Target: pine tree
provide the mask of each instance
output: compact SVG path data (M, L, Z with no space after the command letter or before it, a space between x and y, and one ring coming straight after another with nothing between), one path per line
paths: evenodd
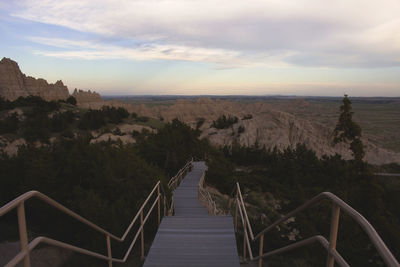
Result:
M355 112L352 112L352 103L346 94L345 94L342 101L343 103L340 108L341 113L333 133L334 137L333 143L334 145L341 142L350 143L350 150L352 151L355 161L361 162L365 154L364 150L364 146L361 140L361 127L357 123L353 121L352 116Z

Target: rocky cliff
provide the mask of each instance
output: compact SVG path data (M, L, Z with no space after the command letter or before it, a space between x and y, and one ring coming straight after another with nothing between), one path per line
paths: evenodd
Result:
M102 98L101 98L100 94L97 93L93 91L92 93L89 89L88 91L79 90L75 88L74 92L72 94L73 97L77 100L78 104L84 103L97 102L102 102Z
M9 58L3 58L0 62L0 96L6 99L10 100L14 100L21 96L24 97L31 95L39 96L48 101L55 100L65 99L69 97L68 88L60 80L53 84L49 84L46 80L42 79L36 79L32 77L26 75L22 73L17 63Z

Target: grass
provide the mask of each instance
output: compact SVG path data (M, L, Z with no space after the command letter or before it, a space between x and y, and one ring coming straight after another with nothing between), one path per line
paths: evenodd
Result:
M128 104L137 105L141 105L143 104L149 108L157 106L171 106L175 104L177 100L176 98L169 98L161 99L157 97L118 97L117 100Z
M154 129L160 129L164 127L165 123L157 119L153 118L149 118L147 122L135 122L135 124L139 125L146 126L150 127Z

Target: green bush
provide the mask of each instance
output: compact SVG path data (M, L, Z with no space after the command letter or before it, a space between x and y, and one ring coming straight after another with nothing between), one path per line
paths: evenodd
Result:
M13 103L14 107L32 107L33 109L31 113L27 115L29 115L34 117L38 114L46 114L50 112L59 110L60 106L60 103L55 101L47 101L38 96L29 96L27 97L20 97L16 100Z
M0 96L0 111L5 110L9 110L14 108L14 106L13 102L9 101L10 100L5 100L4 98Z
M85 113L83 115L78 125L79 128L83 130L97 130L106 125L106 123L110 123L117 124L121 123L124 119L129 117L129 112L125 109L120 107L116 108L114 107L104 106L99 110L94 110L90 109Z
M226 158L224 157L223 153L217 150L212 150L208 155L207 163L208 169L206 174L206 178L207 184L214 186L221 192L225 194L230 194L232 190L235 183L234 173L235 165Z
M70 125L74 122L75 116L74 112L70 111L68 111L61 113L62 112L55 113L51 119L51 128L53 132L61 132L69 128Z
M145 159L161 168L166 170L167 174L171 176L175 174L177 170L183 166L190 157L195 156L199 158L203 158L205 152L208 148L208 143L204 140L201 141L198 139L200 132L192 129L192 128L176 119L173 120L173 121L167 124L156 133L148 133L147 138L138 138L138 149ZM143 132L141 136L144 136Z
M111 132L115 135L122 136L123 134L120 129L121 128L117 127Z
M241 119L244 120L248 120L253 118L252 114L248 114L246 115Z
M74 133L69 129L67 129L63 131L62 130L61 135L62 137L71 139L74 138Z
M217 120L212 123L211 127L218 129L224 129L228 128L234 124L238 122L238 118L236 116L232 117L230 116L226 117L225 115L221 115Z
M95 110L89 109L88 111L84 113L80 120L78 125L79 129L86 130L95 130L99 129L106 124L106 120L102 111L100 110Z
M125 109L121 107L115 108L116 107L103 106L101 110L102 113L109 123L117 124L122 122L123 120L124 119L129 117L129 112Z
M136 116L136 121L139 122L140 122L144 123L149 121L149 118L145 116L138 116L137 118Z
M77 102L78 101L74 98L76 97L70 96L66 99L66 103L69 104L76 106Z
M197 118L196 121L196 129L200 129L200 127L204 124L205 120L205 118L199 117L201 118Z
M19 124L20 122L18 118L18 114L14 112L1 121L0 122L0 134L11 133L16 133L19 127Z
M139 131L133 130L131 134L131 136L134 138L138 138L136 137L140 136L141 133Z
M40 141L46 143L50 142L49 141L51 125L51 121L46 114L43 114L39 113L34 116L28 117L23 123L22 131L22 135L25 140L29 142Z
M47 101L38 96L28 96L26 97L20 97L17 99L13 101L5 100L4 98L0 97L0 110L8 110L19 107L31 107L35 109L35 110L34 114L39 113L46 113L57 110L60 108L60 103L59 103L55 101Z

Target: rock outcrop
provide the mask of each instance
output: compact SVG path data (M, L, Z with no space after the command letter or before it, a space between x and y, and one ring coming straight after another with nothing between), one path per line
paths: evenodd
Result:
M273 109L266 103L261 102L257 103L243 103L200 98L195 101L179 100L172 106L157 106L150 108L144 105L136 106L132 106L127 110L143 115L156 118L162 117L166 121L170 121L175 118L185 122L195 128L198 120L201 118L205 120L200 129L202 131L201 138L207 138L213 144L219 146L231 145L235 142L245 146L250 146L257 144L271 149L275 147L282 150L288 147L294 148L298 144L304 144L310 149L314 150L318 156L340 154L347 159L352 157L351 152L346 145L340 144L332 147L332 129L312 121L299 118L291 114ZM381 148L369 141L368 138L363 138L363 142L366 147L366 151L365 160L374 164L381 164L393 162L400 163L400 153L398 153ZM239 122L226 129L216 129L211 127L212 121L217 119L220 115L229 115L239 117ZM251 119L244 119L247 114L252 114ZM239 131L239 127L242 127L242 132Z
M77 100L78 104L85 103L98 102L102 102L102 98L101 98L100 94L97 93L93 91L92 93L89 89L88 91L79 90L75 88L74 92L72 94L73 97Z
M53 84L49 84L46 80L42 79L36 79L32 77L26 75L22 73L17 63L9 58L3 58L0 62L0 96L8 100L14 100L21 96L25 97L30 95L39 96L48 101L55 100L64 100L69 97L68 88L60 80Z

